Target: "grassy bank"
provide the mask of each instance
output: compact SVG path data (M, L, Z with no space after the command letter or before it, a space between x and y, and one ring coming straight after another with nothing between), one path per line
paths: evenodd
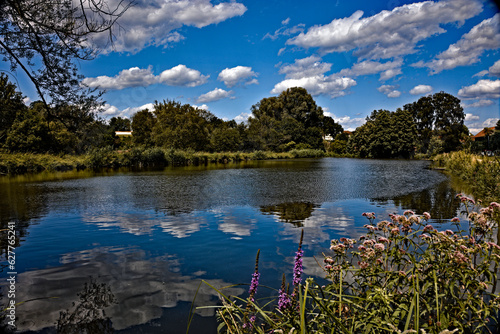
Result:
M434 164L438 167L444 167L446 171L457 177L470 186L473 192L476 197L486 201L500 201L500 158L496 157L492 157L480 156L460 151L437 155L434 159Z
M0 174L9 175L28 173L36 173L44 171L60 171L90 169L126 167L182 166L215 163L223 164L233 162L256 160L305 158L316 158L325 156L325 151L309 149L297 150L280 153L266 151L244 152L221 152L215 153L177 150L154 147L156 148L135 148L124 151L117 151L110 148L104 148L96 149L85 155L75 156L71 155L61 156L46 154L16 153L0 153Z

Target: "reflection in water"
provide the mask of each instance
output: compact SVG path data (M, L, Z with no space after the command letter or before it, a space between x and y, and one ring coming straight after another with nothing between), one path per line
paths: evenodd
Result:
M311 216L314 210L318 206L311 203L303 202L293 202L291 203L285 203L276 205L268 206L261 207L261 210L264 214L277 215L280 221L293 224L297 227L303 226L301 223Z
M105 283L98 283L91 278L89 283L85 283L82 292L78 293L79 301L73 303L72 310L61 311L56 327L58 334L90 333L95 334L109 334L114 332L110 318L106 316L104 309L116 302L115 298L110 289Z
M105 330L113 328L124 333L184 332L190 306L202 278L218 288L230 282L246 283L251 275L257 249L261 249L262 285L277 287L283 272L290 273L301 230L304 229L305 271L309 276L324 277L314 258L321 258L322 252L328 252L330 239L343 236L355 238L366 232L363 226L367 221L361 215L364 211L376 212L377 218L385 219L390 213L411 209L419 213L427 211L438 221L455 217L459 204L454 198L455 192L444 175L424 168L429 164L423 161L336 159L325 158L246 163L218 168L212 166L183 167L152 171L53 175L44 179L0 178L0 252L5 255L7 235L5 229L9 221L16 221L16 268L19 272L17 301L30 301L18 306L18 330L53 332L59 318L59 329L76 327L81 310L85 310L85 302L74 300L91 275L113 293L117 302L102 308L103 313L96 313L94 325ZM200 309L197 322L203 322L198 332L216 332L213 309ZM215 305L218 301L216 292L203 284L196 299L196 305ZM242 295L246 289L232 287L227 293L231 295ZM90 296L95 289L88 284L82 295ZM6 261L2 261L0 267L4 274Z
M148 259L144 251L129 249L97 248L74 253L64 254L61 259L62 266L52 268L29 271L19 274L17 286L22 287L16 297L19 300L38 299L19 305L17 312L17 329L23 331L28 330L35 331L52 326L61 320L61 312L66 312L61 325L73 325L72 313L64 310L73 303L74 299L88 281L89 276L95 277L101 282L105 283L105 288L113 292L116 302L102 308L111 321L114 329L118 330L146 323L163 315L162 308L175 308L179 302L189 302L193 300L201 278L195 275L187 276L181 274L178 261L175 256L167 255ZM196 298L196 306L214 305L217 301L217 292L203 285ZM212 285L218 287L230 285L219 279L207 280ZM229 295L240 295L245 291L240 288L231 288L226 290ZM214 316L214 309L204 309L197 313L202 316ZM80 310L92 307L80 300ZM85 298L93 297L88 293L96 292L87 289ZM93 299L102 307L105 301ZM184 327L187 322L180 322L175 326ZM95 285L86 286L95 289Z
M410 209L420 214L424 212L429 212L434 220L445 220L455 216L460 207L460 202L455 196L455 192L451 191L449 181L444 181L431 188L428 188L419 192L414 192L392 198L392 200L396 206L400 206L404 209Z

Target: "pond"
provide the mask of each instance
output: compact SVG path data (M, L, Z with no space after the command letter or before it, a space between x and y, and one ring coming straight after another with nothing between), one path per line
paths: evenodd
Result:
M306 275L321 279L323 275L315 260L328 251L331 238L360 236L367 221L362 212L374 212L381 219L410 208L419 214L429 211L435 224L445 223L457 214L460 206L454 195L459 191L445 175L428 169L427 161L372 160L323 158L250 162L224 165L177 167L146 171L74 172L0 178L1 279L2 305L8 305L7 272L16 271L15 298L17 331L49 333L65 332L80 327L97 332L138 333L185 333L190 307L197 291L195 306L218 305L217 292L203 283L198 291L201 279L216 287L231 286L225 293L245 298L254 268L256 253L260 248L261 296L277 296L277 291L263 287L279 288L283 272L290 279L300 234L304 230L304 265ZM217 326L213 307L197 311L190 333L215 333ZM6 256L8 222L14 222L16 231L15 268L9 268ZM85 316L90 310L93 316Z

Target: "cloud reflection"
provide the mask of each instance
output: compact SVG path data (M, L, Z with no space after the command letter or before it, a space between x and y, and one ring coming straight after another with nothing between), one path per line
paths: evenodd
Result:
M21 331L36 331L48 327L53 327L59 318L60 312L65 311L78 299L77 295L91 276L109 287L118 303L105 308L106 315L111 319L114 329L118 330L145 323L162 316L163 308L175 308L179 302L192 302L201 279L200 277L181 274L177 257L170 255L148 258L143 250L104 247L66 254L61 257L61 266L57 267L30 271L19 274L17 285L19 287L16 299L20 301L35 300L19 305L17 311L17 329ZM195 304L197 306L213 305L217 303L217 293L206 285L202 285L198 293ZM205 280L215 287L220 287L230 285L219 279ZM245 291L240 288L230 288L225 291L230 295L240 295ZM214 309L203 309L197 313L203 316L214 316Z

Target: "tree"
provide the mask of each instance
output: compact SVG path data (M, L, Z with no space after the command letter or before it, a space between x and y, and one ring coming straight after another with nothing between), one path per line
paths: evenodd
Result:
M249 139L252 144L252 149L263 150L283 151L291 147L290 143L294 143L299 147L307 147L317 149L323 149L322 137L324 126L323 121L324 117L322 108L317 106L313 98L304 88L294 87L284 91L277 97L273 97L265 98L251 108L253 117L249 118Z
M344 129L343 128L340 124L335 122L333 118L329 116L324 116L323 121L322 128L324 136L328 135L332 136L334 138L339 134L343 133Z
M126 118L118 117L112 117L109 121L109 125L113 132L114 131L131 131L131 123L130 119Z
M117 5L113 7L106 1L84 0L77 1L69 0L2 0L0 4L0 53L2 60L8 62L13 71L19 68L26 74L33 84L41 100L47 108L47 112L51 112L50 105L56 105L62 102L72 104L96 103L99 94L93 96L93 92L81 87L76 61L93 59L97 50L91 39L98 34L108 33L112 42L112 28L116 21L132 3L122 0L118 1Z
M138 112L132 116L132 122L131 126L132 128L133 142L138 145L152 146L153 142L152 137L153 126L154 127L156 123L156 119L153 113L151 113L147 108Z
M438 135L444 143L443 148L446 153L455 150L461 146L461 141L467 136L468 131L464 124L465 116L463 109L460 105L460 100L452 95L444 92L440 92L433 95L426 96L413 103L405 105L404 109L410 112L413 116L416 126L417 134L421 145L420 149L423 153L427 152L432 135Z
M24 112L28 109L23 102L23 97L21 93L17 91L16 85L10 82L5 74L0 74L0 147L5 143L8 133L10 129L14 123L19 112L20 113Z
M383 158L394 158L396 157L409 158L413 156L415 152L416 137L415 134L415 125L411 113L405 110L399 109L395 112L391 112L387 110L376 110L366 119L366 123L356 129L356 130L349 140L348 145L349 151L357 153L360 157Z
M222 121L208 111L196 108L188 104L184 104L174 101L165 101L161 102L156 102L154 108L154 113L156 120L152 133L153 141L156 146L162 146L168 148L199 151L206 151L210 150L210 136L213 128L222 122Z

